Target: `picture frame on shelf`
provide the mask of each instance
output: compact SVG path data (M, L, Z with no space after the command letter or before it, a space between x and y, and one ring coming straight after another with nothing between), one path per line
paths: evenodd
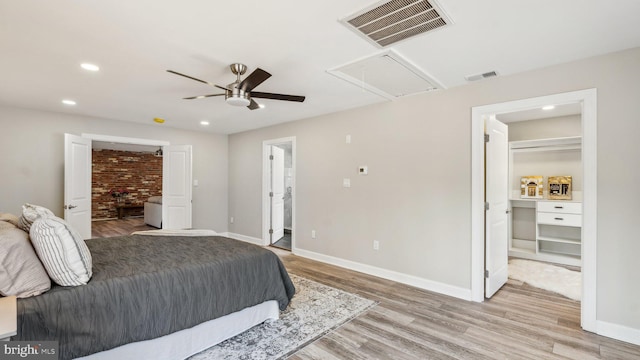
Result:
M542 199L544 192L544 176L534 175L532 176L527 176L521 177L521 183L520 187L521 193L521 198L526 199Z
M548 181L548 194L549 199L558 200L572 200L572 176L549 176Z

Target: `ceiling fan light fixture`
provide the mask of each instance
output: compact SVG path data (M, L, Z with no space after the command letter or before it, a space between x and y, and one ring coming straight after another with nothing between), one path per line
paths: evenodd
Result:
M250 100L246 98L242 97L236 97L232 96L226 98L226 102L231 105L236 106L247 106L250 104Z

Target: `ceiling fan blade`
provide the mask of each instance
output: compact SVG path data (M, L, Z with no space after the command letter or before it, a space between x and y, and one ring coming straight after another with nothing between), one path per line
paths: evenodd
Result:
M251 98L250 103L247 107L248 108L251 110L255 110L260 108L260 105L252 99Z
M183 99L188 100L196 99L200 99L208 97L221 96L226 94L223 93L221 94L215 94L203 95L188 97L183 98Z
M238 85L238 89L239 88L246 92L249 92L256 87L269 78L271 74L259 68L257 68Z
M210 82L206 81L187 75L171 70L165 70L170 73L171 73L188 78L199 82L213 86L223 90L229 91L233 91L232 90L222 86L214 84Z
M289 101L302 102L305 100L305 96L288 95L282 94L269 93L261 92L251 92L251 97L260 98Z

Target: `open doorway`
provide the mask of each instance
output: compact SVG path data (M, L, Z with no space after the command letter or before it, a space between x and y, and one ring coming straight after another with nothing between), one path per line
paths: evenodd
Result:
M529 110L497 114L494 120L502 124L507 141L507 166L497 170L492 163L494 159L490 150L494 138L486 144L486 168L485 172L487 187L486 196L496 198L491 192L502 193L492 187L494 174L488 173L493 170L500 176L506 176L506 203L501 206L507 210L505 216L506 232L500 240L508 243L508 279L560 294L569 299L581 301L581 227L583 184L582 155L581 151L582 137L581 107L578 102ZM493 288L491 293L485 291L485 297L490 298L500 288ZM492 206L500 206L496 201L490 201ZM490 124L486 124L487 130L494 127ZM488 209L488 215L495 209Z
M264 174L263 179L263 239L265 244L290 251L294 248L295 226L294 206L295 182L295 138L284 138L265 141L263 145L264 162L263 167Z
M118 137L105 135L85 134L78 136L71 134L65 134L65 166L64 217L79 233L85 239L91 238L92 198L92 141L111 143L150 146L155 147L156 151L162 150L162 184L161 213L158 224L164 229L184 229L191 228L192 178L192 145L170 145L167 141ZM124 186L107 190L115 189L118 193L116 197L122 197Z
M92 237L107 237L104 235L127 235L134 231L149 230L162 227L162 197L163 153L161 147L148 145L127 144L99 141L92 141L92 180L91 184L92 192L91 216Z
M489 118L502 114L535 109L548 105L580 104L581 110L582 172L583 186L582 207L580 235L581 241L580 255L582 266L582 278L581 325L584 330L595 331L596 325L596 268L595 254L596 248L596 205L597 193L596 180L597 176L596 135L596 89L591 89L477 107L472 108L472 252L472 300L477 301L485 301L485 278L490 280L491 272L485 268L485 254L498 253L507 253L508 243L500 240L500 246L504 246L505 251L495 252L489 242L485 245L485 211L492 206L486 202L485 195L486 184L484 174L484 167L486 154L484 141L485 125ZM499 255L500 259L506 263L506 259ZM495 209L504 212L509 209Z

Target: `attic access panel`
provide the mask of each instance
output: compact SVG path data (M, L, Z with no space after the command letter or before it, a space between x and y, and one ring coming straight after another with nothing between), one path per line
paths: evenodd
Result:
M353 84L363 89L388 99L392 99L414 94L443 88L440 84L424 72L414 66L394 51L387 51L350 63L328 70L329 73Z
M435 0L392 0L379 2L340 20L341 23L376 46L382 48L408 39L446 26L453 23Z

